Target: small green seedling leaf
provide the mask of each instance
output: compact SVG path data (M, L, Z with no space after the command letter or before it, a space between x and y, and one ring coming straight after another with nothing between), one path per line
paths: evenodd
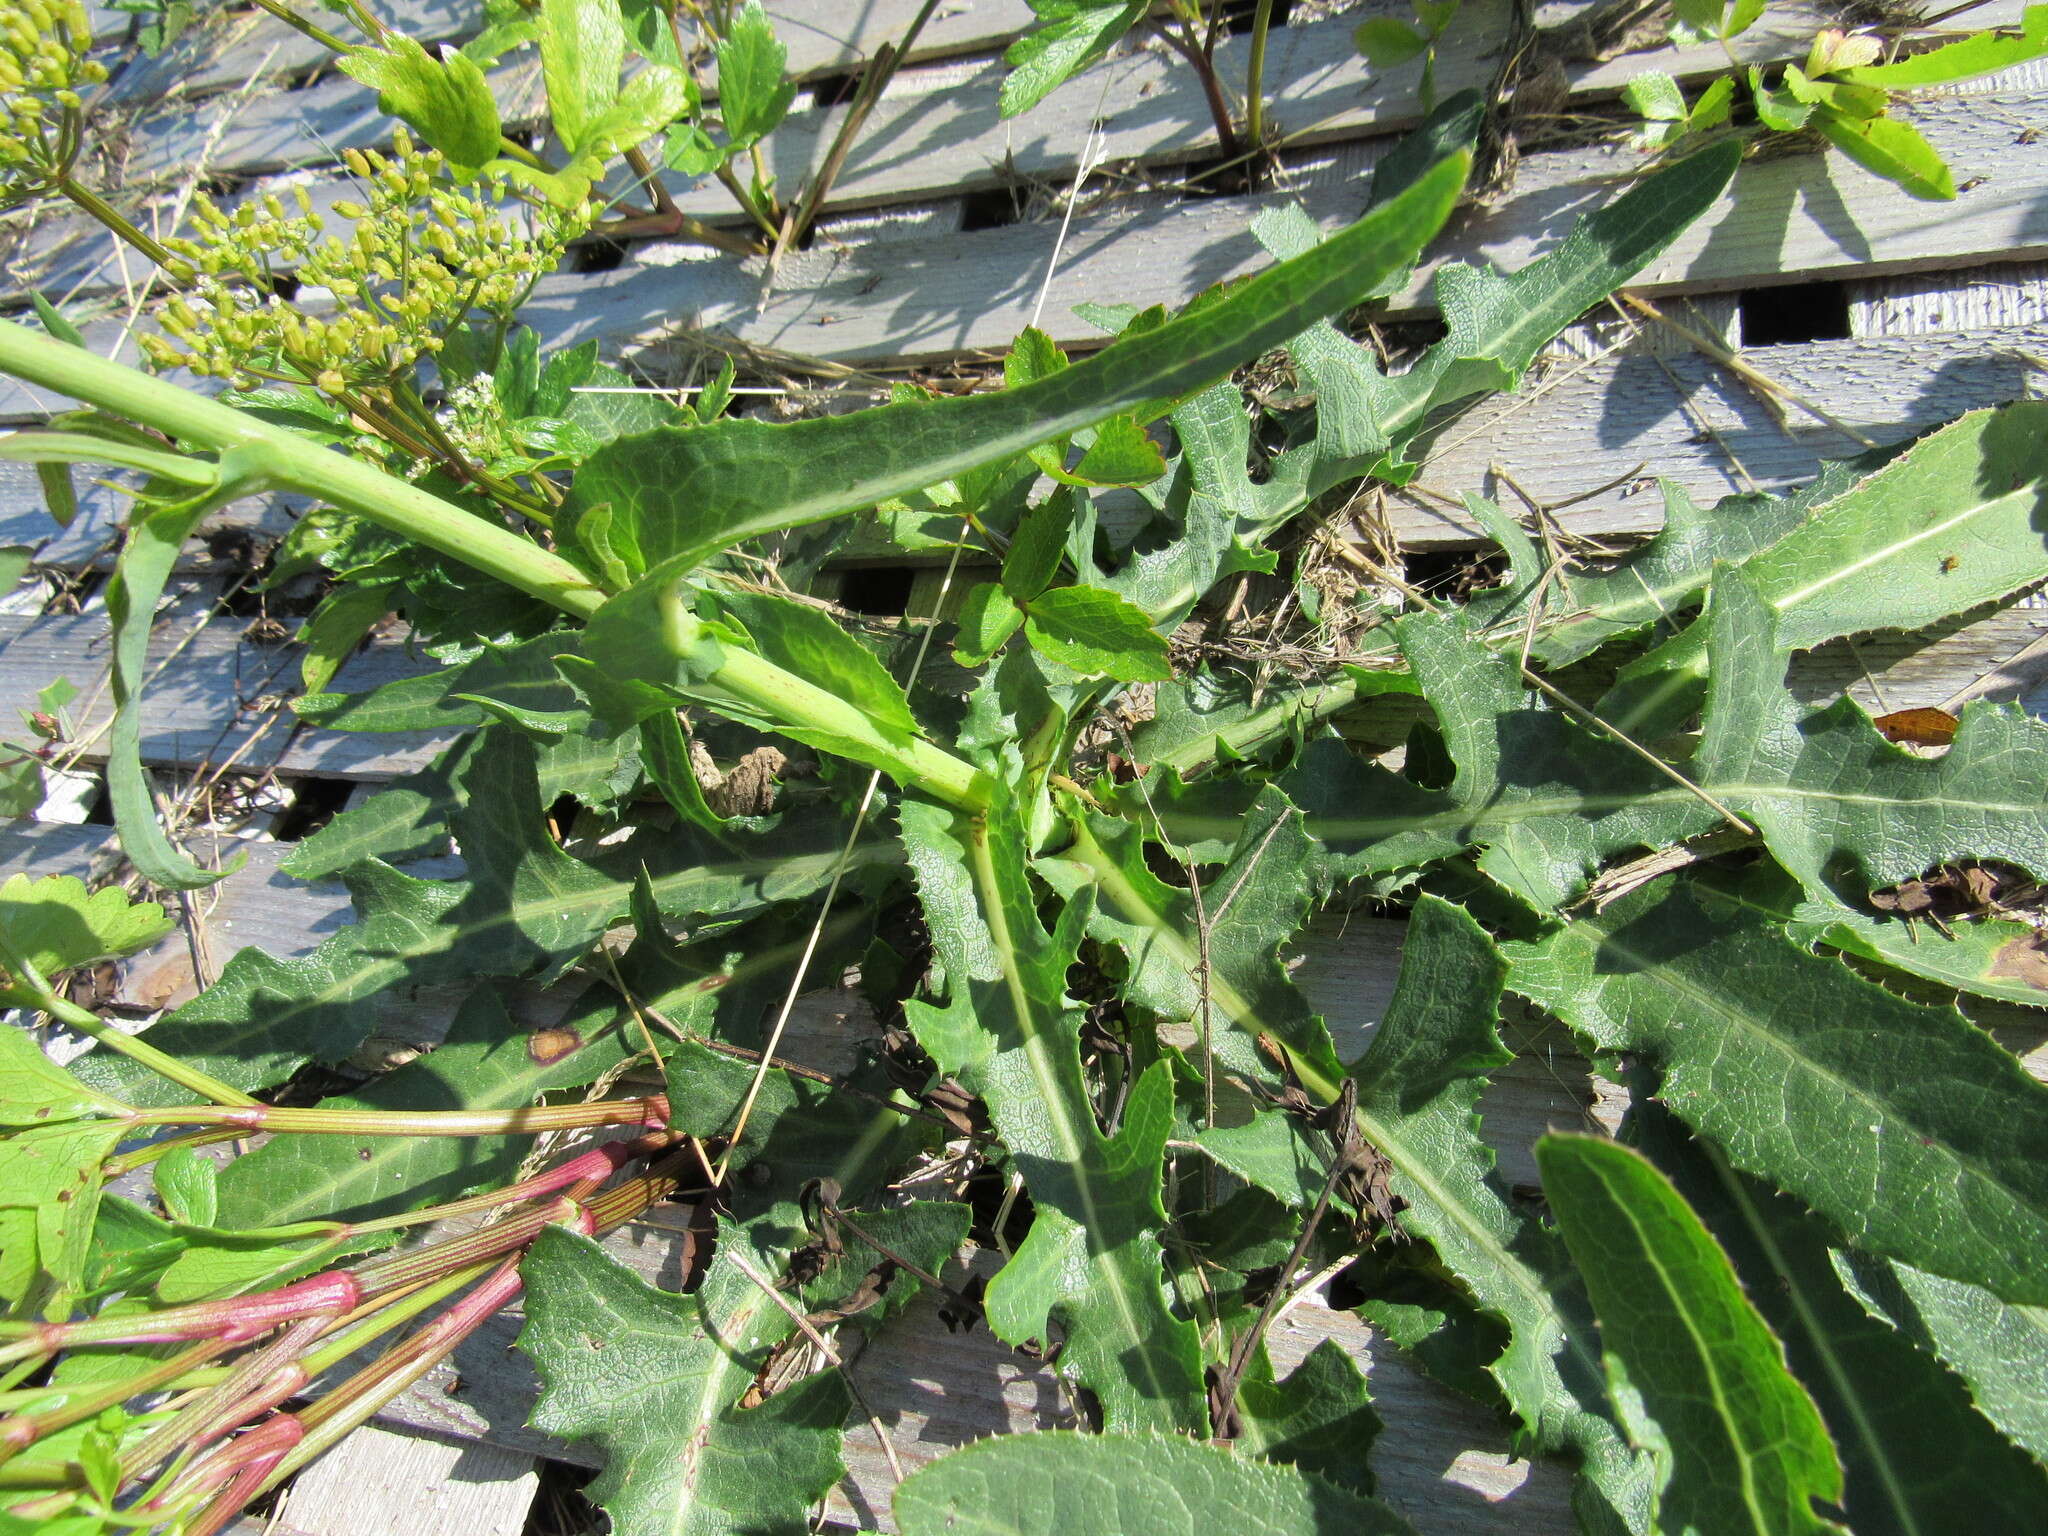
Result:
M83 881L67 874L34 879L19 873L0 886L0 955L28 963L47 981L76 967L133 953L161 939L173 926L162 908L154 903L132 903L118 886L89 894ZM3 984L16 990L24 984L24 977L8 976Z
M2025 8L2018 37L1986 31L1888 64L1866 64L1843 68L1840 77L1853 83L1900 91L1952 83L2003 70L2048 54L2048 5L2030 5Z
M573 157L587 145L590 127L605 116L618 99L620 73L624 57L625 35L618 0L543 0L538 21L542 69L554 132Z
M796 93L795 83L784 78L787 52L758 0L752 0L732 19L717 49L720 112L733 149L746 148L772 132L785 117Z
M983 665L1023 625L1025 615L998 583L982 583L969 591L958 619L959 632L953 656L958 665L971 668Z
M387 31L381 47L352 49L337 66L357 81L377 91L380 109L412 126L428 144L439 150L458 173L478 171L497 155L502 131L496 102L479 65L461 53L450 50L442 57L433 56L415 38Z
M1098 588L1076 586L1050 590L1028 604L1027 635L1033 646L1062 665L1084 674L1108 676L1121 681L1164 681L1171 677L1166 639L1153 628L1144 611L1115 594Z
M218 1209L217 1184L220 1170L218 1164L189 1145L175 1147L156 1162L152 1176L154 1189L169 1220L186 1226L209 1227L214 1225Z
M1150 7L1149 0L1030 0L1032 9L1040 19L1039 25L1012 44L1004 56L1011 69L1000 90L1001 116L1008 119L1030 109L1053 90L1098 59L1145 16Z
M1358 51L1376 69L1385 70L1395 68L1418 57L1429 44L1429 35L1396 18L1380 17L1363 22L1353 32L1353 42Z
M1911 124L1887 117L1861 118L1824 104L1815 110L1813 123L1837 148L1866 169L1895 183L1911 196L1926 201L1950 201L1957 196L1952 174L1936 149Z
M1028 603L1044 592L1058 571L1078 508L1075 496L1062 490L1027 511L1020 520L1002 569L1001 587L1017 603Z
M1682 91L1673 77L1661 71L1649 70L1638 74L1622 88L1623 100L1644 119L1655 122L1683 122L1688 114Z

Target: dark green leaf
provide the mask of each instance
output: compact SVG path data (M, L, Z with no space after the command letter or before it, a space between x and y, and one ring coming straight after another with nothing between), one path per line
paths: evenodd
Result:
M986 582L970 589L958 618L958 634L953 656L956 663L964 667L982 666L1024 623L1024 613L997 582Z
M1113 593L1096 587L1063 587L1044 592L1027 606L1026 634L1032 645L1064 666L1084 675L1104 675L1126 682L1164 680L1172 676L1165 637L1154 629L1143 610Z
M1649 1102L1631 1110L1631 1139L1670 1179L1726 1251L1751 1300L1784 1345L1788 1362L1811 1393L1840 1452L1846 1480L1842 1506L1858 1536L1907 1535L1955 1528L1986 1532L2031 1532L2048 1500L2048 1473L2003 1439L1974 1409L1963 1383L1858 1305L1834 1272L1825 1228L1792 1202L1733 1170L1689 1138L1668 1113Z
M1039 18L1038 25L1011 45L1004 56L1011 69L1001 87L1001 115L1007 119L1030 109L1056 88L1095 61L1142 19L1149 7L1148 0L1031 0L1032 9Z
M766 1219L745 1227L720 1222L716 1255L700 1287L687 1297L653 1289L587 1239L552 1226L536 1240L524 1264L527 1321L518 1341L542 1378L533 1423L548 1433L591 1443L605 1453L606 1469L588 1490L622 1536L720 1536L743 1531L769 1536L801 1536L809 1508L843 1476L839 1437L851 1401L836 1371L806 1377L752 1407L738 1406L777 1343L794 1329L789 1316L731 1257L743 1252L754 1272L772 1283L785 1264L790 1232Z
M1213 382L1247 359L1370 291L1376 281L1412 258L1445 218L1463 178L1465 158L1453 155L1396 198L1310 253L1234 289L1227 297L1023 388L934 400L908 400L864 412L773 426L750 420L725 420L703 428L669 430L624 440L594 453L577 480L576 501L634 508L641 522L641 545L657 563L643 582L666 587L714 553L748 538L817 520L931 486L981 465L994 463L1157 398L1177 396Z
M1641 890L1536 942L1507 944L1514 989L1551 1009L1604 1053L1641 1053L1664 1072L1663 1101L1743 1170L1767 1179L1833 1221L1858 1247L1989 1288L2009 1301L2048 1302L2048 1089L2028 1076L2012 1055L1953 1011L1912 1004L1855 975L1841 962L1804 953L1753 912L1705 906L1688 885Z
M1162 1272L1160 1168L1173 1115L1166 1064L1153 1066L1135 1083L1115 1137L1101 1133L1082 1073L1079 1046L1080 1010L1066 992L1066 979L1088 919L1088 898L1066 905L1054 935L1043 928L1025 866L1025 833L1006 788L984 815L970 816L912 797L901 807L903 837L949 994L944 1008L913 1000L906 1004L907 1022L938 1065L981 1096L1035 1203L1031 1232L987 1290L990 1329L1010 1343L1049 1339L1054 1318L1064 1329L1061 1368L1100 1399L1108 1427L1199 1430L1206 1420L1195 1329L1169 1309Z
M1361 23L1353 32L1354 45L1376 70L1392 69L1419 56L1430 40L1410 25L1393 17L1377 17Z
M942 1458L908 1478L896 1491L892 1510L903 1536L1074 1536L1083 1532L1117 1532L1121 1536L1186 1536L1196 1528L1246 1536L1402 1536L1412 1528L1385 1506L1300 1470L1270 1465L1181 1439L1041 1432L996 1436Z
M1029 603L1043 593L1058 571L1078 509L1077 497L1068 492L1057 492L1026 512L1017 527L1002 569L1001 590L1017 603Z
M1640 1155L1615 1143L1588 1136L1549 1134L1536 1143L1546 1196L1593 1298L1609 1375L1653 1420L1670 1452L1672 1473L1659 1498L1659 1523L1667 1529L1774 1536L1841 1529L1815 1513L1812 1500L1839 1500L1843 1478L1819 1411L1785 1366L1782 1348L1746 1297L1729 1261L1667 1180Z

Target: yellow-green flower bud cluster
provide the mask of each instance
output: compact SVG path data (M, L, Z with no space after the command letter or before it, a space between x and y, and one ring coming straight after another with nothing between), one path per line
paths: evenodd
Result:
M191 297L174 299L160 317L167 336L144 341L153 361L244 382L257 373L301 378L332 394L383 384L439 348L454 325L473 310L509 317L534 280L550 271L588 218L535 211L530 226L502 208L503 184L487 184L482 193L455 186L438 151L418 148L401 129L391 154L351 149L343 155L362 196L331 205L349 232L330 234L302 188L293 189L298 211L290 214L275 195L246 201L229 214L205 197L195 198L195 237L165 242L180 260L172 275L192 285ZM286 271L333 296L334 312L314 315L275 295L275 278Z
M44 191L51 179L68 168L64 163L76 143L75 118L81 107L81 91L107 79L106 66L87 56L92 36L83 0L9 0L0 13L0 202L19 201ZM65 119L70 118L72 131L65 130Z

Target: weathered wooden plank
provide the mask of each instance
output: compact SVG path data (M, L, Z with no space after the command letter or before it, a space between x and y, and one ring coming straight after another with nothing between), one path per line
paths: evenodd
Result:
M1299 201L1327 228L1356 215L1363 182L1338 180L1302 194L1172 203L1142 197L1074 219L1062 245L1055 222L961 232L941 244L808 251L785 259L772 292L762 296L762 263L701 262L655 270L625 266L601 275L544 280L526 315L554 343L595 336L617 347L684 328L718 330L749 345L844 363L877 365L999 350L1031 322L1046 269L1059 253L1039 323L1063 342L1089 344L1101 338L1072 315L1080 301L1184 304L1205 286L1261 269L1268 261L1249 231L1251 213L1274 202ZM2048 254L2048 139L2015 143L2012 122L2040 109L2042 93L1935 98L1904 109L1964 180L1986 178L1952 205L1920 204L1838 155L1792 155L1745 166L1732 191L1634 285L1646 291L1704 292L1852 274L1858 277ZM1485 259L1512 270L1556 247L1578 213L1616 194L1636 159L1626 152L1589 150L1531 155L1523 161L1513 198L1460 213L1389 313L1393 319L1432 312L1428 278L1449 261Z
M374 1532L408 1536L519 1536L526 1523L539 1482L533 1457L477 1441L457 1441L370 1424L358 1429L293 1479L284 1506L284 1517L301 1536L374 1536Z
M1854 455L1857 441L1790 404L1782 426L1760 393L1717 362L1697 353L1655 356L1625 350L1596 360L1552 362L1515 395L1487 398L1436 432L1420 479L1430 493L1405 492L1386 501L1390 526L1409 548L1471 542L1476 531L1461 509L1444 501L1474 491L1511 503L1513 494L1494 472L1496 465L1539 501L1560 502L1637 473L1559 515L1566 526L1589 534L1651 530L1662 522L1662 505L1652 479L1674 480L1703 503L1739 491L1784 487L1815 474L1821 459ZM1899 442L1973 409L2030 396L2042 381L2037 356L2048 344L2048 323L1992 330L1867 337L1748 349L1742 361L1876 443Z
M62 874L84 879L95 873L97 857L112 838L110 827L19 820L0 821L0 880L24 873L34 878Z
M248 621L227 616L211 619L212 594L208 592L177 604L159 619L149 650L151 673L142 704L142 756L151 764L189 766L221 761L240 750L240 763L261 768L274 760L295 723L280 701L292 689L294 656L284 648L246 645L239 634ZM50 616L33 622L0 650L0 720L18 719L16 711L31 708L42 687L66 677L81 691L69 708L76 742L101 732L112 716L111 692L106 683L108 633L105 613L95 607L78 614ZM97 742L83 754L88 761L104 758L104 748Z
M1905 336L1949 332L2034 327L2048 324L2048 263L2000 263L1966 272L1920 273L1856 280L1847 285L1852 336Z

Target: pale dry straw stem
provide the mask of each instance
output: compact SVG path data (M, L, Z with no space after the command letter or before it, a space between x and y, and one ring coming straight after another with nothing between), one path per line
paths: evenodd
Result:
M1652 349L1645 352L1664 375L1678 403L1680 413L1694 422L1696 426L1727 458L1742 489L1750 494L1762 494L1762 489L1722 434L1705 413L1693 405L1689 393L1672 371L1666 359ZM1629 325L1632 336L1640 331L1640 325L1633 315L1611 296L1608 304Z
M1727 348L1681 322L1674 320L1649 302L1624 291L1617 296L1624 303L1672 331L1708 359L1728 371L1756 395L1781 431L1791 436L1782 402L1789 402L1868 450L1880 445L1859 430L1847 424L1801 394L1765 374Z
M739 1252L735 1245L725 1245L723 1252L740 1272L787 1315L806 1340L831 1364L839 1369L850 1394L854 1397L880 1445L895 1483L903 1483L905 1475L890 1437L854 1381L848 1364L820 1330L764 1275Z

